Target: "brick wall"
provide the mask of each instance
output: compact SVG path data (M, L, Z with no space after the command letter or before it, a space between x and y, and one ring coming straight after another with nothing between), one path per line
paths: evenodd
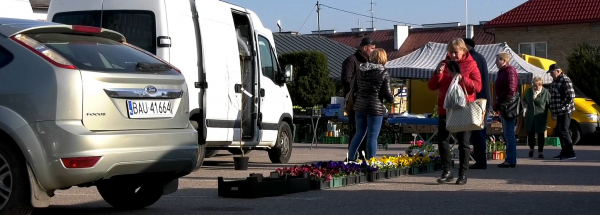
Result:
M586 23L584 24L571 24L561 25L539 26L523 27L501 28L494 29L495 31L495 42L498 43L506 42L515 52L518 52L518 43L527 42L547 42L547 58L555 61L564 67L568 67L566 57L571 53L573 48L578 44L584 42L599 45L600 43L600 23L592 24ZM528 32L527 28L534 32Z

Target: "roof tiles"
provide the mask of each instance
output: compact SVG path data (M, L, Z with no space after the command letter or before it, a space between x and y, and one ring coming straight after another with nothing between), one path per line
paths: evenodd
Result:
M497 28L502 27L513 27L539 25L564 24L595 22L600 21L600 0L530 0L504 14L497 17L486 24L486 27L493 27Z

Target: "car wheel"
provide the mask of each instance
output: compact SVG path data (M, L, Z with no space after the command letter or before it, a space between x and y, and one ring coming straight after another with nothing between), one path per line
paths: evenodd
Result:
M570 124L569 129L569 130L571 133L571 137L573 145L577 144L580 141L581 137L581 132L577 124L577 123L572 121Z
M101 196L107 203L116 208L129 210L134 209L141 209L149 206L155 203L162 197L164 185L159 183L157 184L139 184L116 181L111 181L110 180L97 184L97 188Z
M235 155L241 155L242 153L242 151L238 148L229 148L231 149L227 149L227 151ZM244 155L248 154L253 150L251 149L245 148L243 149Z
M206 145L204 144L200 145L199 145L198 149L197 164L195 169L193 170L195 171L199 170L202 166L204 158L205 158L206 150ZM190 121L190 123L196 131L197 129L198 131L199 126L197 122L195 121Z
M33 207L31 203L31 197L29 181L27 169L24 159L18 156L18 151L4 143L0 143L2 145L0 148L0 215L14 215L29 214L33 211Z
M275 146L267 151L270 159L272 163L288 163L292 153L292 139L293 141L292 133L290 127L287 123L283 122L279 128L277 141Z
M210 150L206 149L205 152L205 158L208 158L216 156L218 154L219 150Z

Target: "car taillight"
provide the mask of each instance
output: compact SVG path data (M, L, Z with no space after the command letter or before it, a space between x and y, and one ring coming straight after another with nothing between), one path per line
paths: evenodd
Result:
M124 42L123 43L123 44L129 47L133 48L146 54L160 61L165 64L170 66L171 67L177 72L181 74L181 71L176 67L166 61L151 53L146 51L146 50L140 48L131 44Z
M97 27L87 26L76 25L72 25L72 29L74 32L85 33L101 33L102 31L102 29Z
M61 158L61 160L63 164L66 168L88 168L92 167L100 160L101 156L93 156L91 157L83 157L65 158Z
M53 50L42 44L22 34L18 34L10 38L16 42L35 53L54 65L61 68L70 69L76 69L76 67L72 65L69 61Z

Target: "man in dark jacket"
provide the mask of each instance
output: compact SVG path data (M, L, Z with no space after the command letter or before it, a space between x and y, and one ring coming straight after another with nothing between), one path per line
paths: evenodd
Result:
M369 37L364 37L361 41L359 48L355 53L347 58L342 64L341 79L343 86L344 91L344 95L347 95L351 88L352 80L354 76L360 69L360 64L368 62L368 58L375 49L375 41ZM349 124L350 128L349 141L352 140L356 131L355 115L354 111L348 113ZM359 158L363 159L362 151L366 151L366 144L364 138L358 149L359 154ZM351 160L355 160L355 158L348 158ZM348 142L348 148L351 146Z
M491 101L490 90L490 85L488 73L487 62L484 56L477 52L474 48L476 44L474 40L469 38L465 38L463 39L469 50L469 52L472 57L477 64L477 66L481 74L481 79L482 87L480 92L476 94L476 99L480 99L482 98L487 100L486 107L486 113L488 114ZM487 169L486 142L486 133L487 121L485 126L482 130L478 130L472 131L471 138L474 150L474 157L475 163L468 168L473 169ZM487 118L487 114L486 115L486 120Z

